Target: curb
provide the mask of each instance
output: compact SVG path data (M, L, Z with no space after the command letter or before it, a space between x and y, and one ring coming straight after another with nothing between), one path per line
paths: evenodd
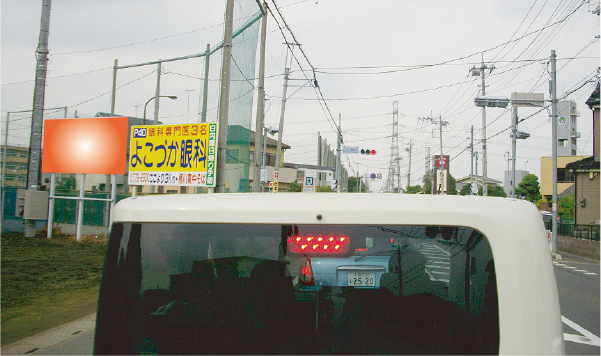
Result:
M67 323L57 327L2 347L1 353L5 355L21 355L34 354L79 336L83 332L89 331L95 329L96 317L96 312L80 319Z

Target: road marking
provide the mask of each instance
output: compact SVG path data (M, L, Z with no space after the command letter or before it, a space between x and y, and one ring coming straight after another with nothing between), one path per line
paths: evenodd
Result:
M555 262L552 263L556 266L564 267L563 268L572 270L575 272L580 272L586 275L598 275L597 273L589 272L585 270L579 269L576 268L578 267L568 266L566 264Z
M567 341L590 345L595 346L601 346L600 338L590 332L572 321L561 315L562 322L564 323L581 334L581 335L572 334L564 333L564 340Z

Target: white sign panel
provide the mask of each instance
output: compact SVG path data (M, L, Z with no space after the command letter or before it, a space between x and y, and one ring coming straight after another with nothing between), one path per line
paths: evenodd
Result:
M303 184L302 191L306 193L315 193L316 191L316 181L315 176L316 178L316 172L314 171L306 171L305 173L305 177L303 181Z

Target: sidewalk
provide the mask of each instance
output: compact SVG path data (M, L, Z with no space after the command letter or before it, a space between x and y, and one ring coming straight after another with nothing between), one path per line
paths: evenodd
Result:
M82 318L30 337L21 340L9 345L2 347L1 354L6 355L19 355L34 354L64 342L78 337L81 333L95 329L96 317L95 313Z

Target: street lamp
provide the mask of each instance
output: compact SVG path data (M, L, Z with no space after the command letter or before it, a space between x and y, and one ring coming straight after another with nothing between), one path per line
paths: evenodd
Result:
M156 95L155 97L150 98L146 103L144 107L143 124L146 125L146 111L148 103L154 99L156 99ZM177 96L158 96L161 97L165 97L169 98L173 100L177 99Z

